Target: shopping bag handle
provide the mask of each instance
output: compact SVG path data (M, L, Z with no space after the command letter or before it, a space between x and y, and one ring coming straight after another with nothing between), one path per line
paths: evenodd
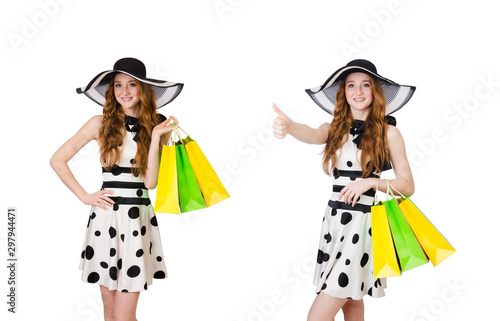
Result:
M172 123L172 125L174 129L173 131L177 136L181 144L186 144L184 140L183 140L179 131L179 129L183 131L186 135L186 137L189 137L189 134L185 131L179 126L174 123Z
M406 198L403 193L402 193L396 189L393 185L391 185L389 180L387 179L385 179L387 185L387 189L386 194L390 194L393 198L396 198L392 190L396 191L403 199L407 199Z
M379 184L378 179L374 179L376 180L376 185L377 183L375 191L374 203L376 206L379 202L378 195L377 195Z

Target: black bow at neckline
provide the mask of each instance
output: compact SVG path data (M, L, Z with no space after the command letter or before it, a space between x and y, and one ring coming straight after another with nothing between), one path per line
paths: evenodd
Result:
M365 121L361 120L354 119L350 130L350 134L354 136L356 136L353 140L359 150L364 130L365 132L366 125ZM389 125L397 126L396 125L396 119L392 116L386 116L386 120Z
M140 127L140 126L137 118L131 116L125 115L126 126L125 127L127 131L135 133L133 139L136 143L139 137Z

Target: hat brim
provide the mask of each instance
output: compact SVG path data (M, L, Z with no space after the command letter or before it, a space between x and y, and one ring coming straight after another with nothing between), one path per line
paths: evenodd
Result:
M400 85L391 80L381 76L365 68L357 66L342 67L334 73L327 79L323 85L310 89L306 89L306 93L312 98L312 100L328 113L333 114L337 102L336 99L336 95L342 81L348 74L356 72L362 72L370 75L379 81L384 92L386 100L386 115L391 114L403 107L411 98L416 88L415 86Z
M93 101L102 106L105 104L105 93L113 76L118 73L124 73L143 83L151 85L154 91L156 99L155 99L157 108L162 107L174 100L180 93L183 88L183 84L179 83L153 79L140 77L124 71L116 70L109 70L100 73L91 80L87 86L78 88L76 90L78 94L84 94Z

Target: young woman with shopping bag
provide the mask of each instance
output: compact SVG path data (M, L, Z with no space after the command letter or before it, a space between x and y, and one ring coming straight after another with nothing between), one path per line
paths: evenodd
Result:
M333 177L333 191L324 215L321 231L314 281L317 294L307 317L309 321L332 320L342 308L345 320L364 320L364 310L363 297L369 295L376 298L384 296L385 279L375 279L373 273L370 213L377 185L383 190L385 182L380 179L380 173L392 167L397 178L389 182L408 197L415 191L411 170L407 159L403 137L395 125L395 119L389 115L403 106L411 97L416 87L403 86L379 75L375 66L367 60L358 59L350 62L330 76L323 85L306 91L321 108L333 115L332 123L326 123L315 129L293 121L275 105L273 107L277 115L273 122L273 129L276 137L282 139L288 134L302 142L312 144L324 144L323 163L323 170Z
M105 320L136 320L136 309L140 291L146 290L154 279L163 279L167 277L158 224L147 191L156 187L157 183L161 149L173 128L170 122L178 123L174 116L167 118L156 111L170 102L182 91L183 84L147 78L145 64L134 58L123 58L116 62L113 69L99 73L88 85L77 89L77 93L83 93L89 98L103 107L102 115L94 116L72 137L57 150L49 162L65 185L84 203L91 206L80 262L83 282L99 284L103 302ZM98 141L103 174L103 184L101 190L89 194L75 178L68 165L68 161L82 148L92 140Z

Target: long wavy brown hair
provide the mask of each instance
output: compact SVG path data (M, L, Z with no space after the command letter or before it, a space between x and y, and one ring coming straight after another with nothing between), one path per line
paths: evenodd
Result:
M373 99L369 113L365 121L365 128L359 149L361 149L361 157L360 162L362 170L362 176L367 177L375 171L381 172L384 166L389 160L389 153L387 141L387 129L388 127L385 116L385 110L386 102L384 92L379 82L369 75L372 88ZM337 103L334 112L334 117L332 121L325 147L323 153L323 169L329 176L333 173L337 163L338 159L337 151L341 149L342 145L347 142L349 132L353 122L353 118L350 107L347 101L345 93L345 86L346 78L344 78L336 94Z
M105 94L106 101L103 107L103 118L98 137L100 148L101 162L106 170L110 170L117 166L121 153L121 147L126 133L125 124L126 118L123 109L116 99L114 92L114 77L108 87ZM140 127L137 143L137 152L132 165L132 172L134 176L144 176L147 168L149 146L151 142L151 136L153 128L162 121L156 110L155 94L151 86L136 80L141 105L137 119Z

